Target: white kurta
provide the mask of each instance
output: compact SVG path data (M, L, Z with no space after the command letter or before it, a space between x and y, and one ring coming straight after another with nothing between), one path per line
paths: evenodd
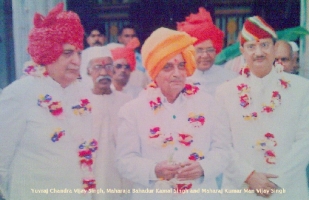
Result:
M0 184L5 196L10 200L35 199L90 199L91 194L79 194L83 188L83 179L91 178L91 172L81 170L79 153L81 149L80 145L84 142L88 143L93 137L91 129L91 116L88 108L79 110L72 107L81 105L81 100L89 98L90 94L83 88L82 83L76 81L64 89L56 82L49 77L35 77L29 76L16 81L4 89L1 95L0 102ZM49 94L52 101L40 101L39 98ZM52 106L48 108L51 102L59 102L58 110ZM62 114L57 116L57 111Z
M246 200L249 199L264 199L253 194L245 193L244 189L249 188L244 182L253 169L259 172L270 173L280 176L270 180L279 186L279 191L274 191L270 199L290 200L291 199L308 199L308 194L305 170L309 160L309 92L309 83L306 79L285 73L277 73L274 68L269 74L262 78L258 78L252 74L248 77L241 76L219 87L217 92L216 99L226 111L225 115L230 124L233 139L234 155L233 160L224 174L223 185L222 187L226 189L238 189L242 194L231 194L225 193L223 198L228 199ZM251 98L247 107L243 108L240 104L239 90L236 87L243 83L251 88L249 93ZM276 105L273 112L262 112L262 105L270 105L271 98L274 91L279 92L281 100L281 106L278 94L273 99ZM279 79L289 81L290 87L284 89L283 84L280 84ZM243 117L255 111L258 117Z
M215 102L211 96L199 91L195 94L187 95L194 90L182 92L173 104L168 103L166 99L162 94L159 88L149 88L136 99L126 104L119 112L120 120L117 141L117 166L121 174L136 183L131 191L134 199L220 199L220 195L214 194L217 188L215 177L222 172L228 159L228 146L227 142L229 139L227 135L228 131L224 131L224 126L221 126L221 120L215 117L217 111ZM163 181L158 179L155 174L155 167L157 163L166 160L177 163L187 161L194 158L200 163L204 171L204 176L197 179L184 182L179 181L176 179L171 182ZM186 193L181 195L172 189L183 184L192 185L192 189L198 189L197 194ZM147 189L154 193L133 193L140 189ZM201 189L210 189L214 190L212 194L203 193ZM161 194L155 189L170 189ZM191 136L183 139L180 134L187 134Z
M189 77L188 76L188 81L192 82L194 85L198 85L201 89L203 91L213 96L215 96L215 92L217 87L221 84L234 78L238 76L238 74L232 71L225 69L222 67L218 65L214 65L208 70L204 71L204 72L197 69L195 71L193 75Z
M142 90L143 92L143 88L140 86L129 84L129 81L128 84L123 87L122 91L119 91L128 95L130 95L131 98L136 98L139 94ZM114 85L112 83L111 86L112 91L117 91Z
M115 199L113 200L121 199L124 195L120 193L111 193L107 190L119 189L118 190L130 187L129 182L127 185L127 180L122 179L117 170L115 164L115 145L116 147L115 139L117 132L117 124L118 118L117 114L121 106L122 106L133 98L128 95L117 91L113 91L110 95L92 95L93 115L93 127L95 134L97 134L99 139L98 142L100 147L97 152L95 171L97 183L97 188L98 190L102 189L105 193L99 193L95 195L95 199Z

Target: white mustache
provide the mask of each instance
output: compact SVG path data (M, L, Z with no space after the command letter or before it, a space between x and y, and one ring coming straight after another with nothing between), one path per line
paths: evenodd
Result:
M103 75L105 76L99 76L96 80L96 82L98 82L104 79L112 80L111 79L111 77L107 75Z

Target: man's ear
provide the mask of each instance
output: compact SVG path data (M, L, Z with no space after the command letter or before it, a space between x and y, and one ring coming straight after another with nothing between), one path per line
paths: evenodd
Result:
M119 43L122 43L122 39L120 35L118 37L117 35L117 39Z
M244 54L244 48L241 44L239 48L241 53Z
M87 44L90 46L89 41L90 36L89 35L86 39Z
M88 66L87 68L87 73L90 77L91 74L91 70Z

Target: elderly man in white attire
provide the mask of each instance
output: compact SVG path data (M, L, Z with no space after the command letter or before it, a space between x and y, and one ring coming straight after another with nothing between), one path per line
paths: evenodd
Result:
M220 199L220 191L217 187L215 177L223 171L229 159L229 132L221 120L216 114L221 112L216 109L216 104L211 96L203 92L196 86L186 83L186 77L194 72L195 65L193 42L196 40L185 33L163 28L159 28L153 32L145 42L142 48L142 55L146 69L154 82L137 98L122 107L119 113L120 121L117 138L117 167L123 176L134 182L132 191L134 199Z
M80 53L83 48L83 28L77 13L63 11L64 4L60 3L45 16L36 13L34 19L34 26L29 35L28 51L33 61L24 71L30 75L14 82L3 90L0 100L0 189L5 199L16 200L29 199L33 200L50 199L65 200L69 199L84 200L90 200L92 195L88 192L96 186L95 177L93 170L95 152L98 148L97 141L91 130L91 105L89 99L91 94L78 79L79 75L79 67L81 62Z
M273 28L257 15L246 19L241 34L241 45L240 49L246 60L247 66L242 69L242 75L220 86L217 91L216 99L225 111L224 117L229 122L233 140L233 158L224 174L222 188L228 192L223 194L223 199L243 200L268 198L274 200L309 199L305 170L309 160L309 92L309 81L303 78L283 72L283 67L279 64L272 65L275 59L274 42L277 36Z
M111 189L115 189L119 190L124 189L130 189L131 185L129 181L121 178L115 166L115 145L116 147L115 139L117 132L117 114L121 106L122 106L133 98L129 95L118 91L113 91L111 88L112 77L113 73L113 64L112 55L110 51L107 47L103 46L104 47L89 47L87 51L87 56L84 55L84 63L87 63L87 67L88 77L83 77L87 82L91 82L86 79L91 79L92 83L91 87L89 89L93 93L91 100L92 104L93 122L93 130L98 138L98 143L100 147L97 152L95 167L95 171L97 184L97 193L94 194L94 199L98 200L103 199L112 199L117 200L126 198L126 193L111 193L106 190ZM106 193L102 193L103 190Z

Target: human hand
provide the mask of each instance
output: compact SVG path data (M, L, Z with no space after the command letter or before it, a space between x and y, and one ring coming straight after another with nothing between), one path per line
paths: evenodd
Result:
M271 196L272 192L271 194L270 190L273 189L277 188L276 184L272 183L274 182L269 181L269 178L277 178L278 176L273 174L261 173L257 172L253 172L252 176L251 174L247 181L246 182L249 186L249 188L255 190L255 192L258 196L267 197Z
M179 168L180 170L180 165L171 163L172 162L165 161L163 161L159 163L155 166L155 173L157 177L157 178L161 178L165 180L169 180L175 177L175 176L178 172Z
M188 162L181 163L181 167L182 167L178 172L177 176L178 180L182 181L187 180L193 180L202 176L203 176L204 172L199 162L195 161L186 161Z

